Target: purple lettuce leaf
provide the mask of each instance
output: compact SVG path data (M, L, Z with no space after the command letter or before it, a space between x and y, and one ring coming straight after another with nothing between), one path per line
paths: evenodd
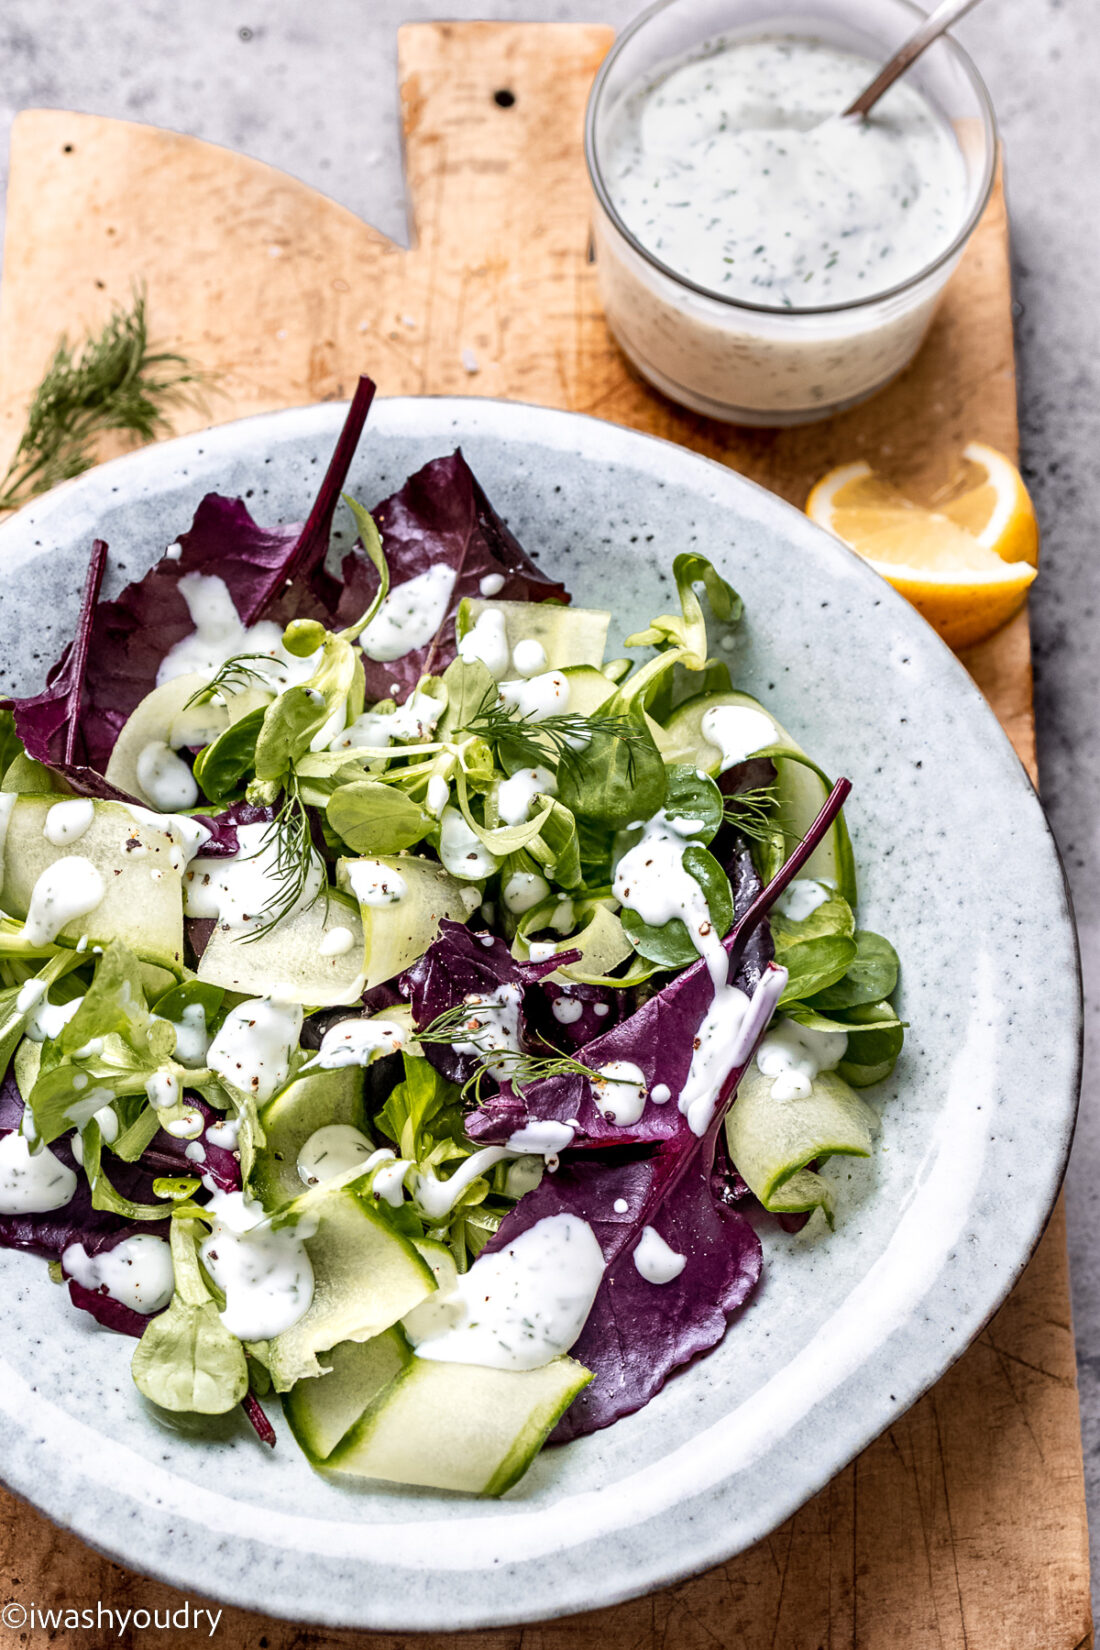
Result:
M265 805L258 805L239 800L217 815L195 815L194 817L211 832L210 838L203 843L197 854L196 858L230 858L239 852L238 826L271 821L275 815L275 808Z
M729 1318L744 1304L760 1279L761 1247L755 1232L735 1206L739 1191L728 1156L717 1148L723 1117L770 1021L787 977L771 962L759 973L749 947L767 912L805 862L843 804L851 785L841 779L799 846L765 890L740 866L746 885L735 925L725 941L731 979L744 988L755 974L749 1009L731 1044L704 1133L696 1135L672 1099L678 1098L703 1016L713 1000L714 988L702 958L632 1016L583 1049L585 1063L595 1068L612 1058L629 1059L643 1070L650 1092L654 1082L667 1082L671 1097L660 1106L649 1097L636 1125L608 1125L596 1109L587 1077L557 1078L528 1085L522 1096L526 1120L576 1121L572 1145L559 1166L516 1204L487 1248L495 1252L544 1218L567 1212L588 1222L601 1246L607 1266L586 1324L571 1352L595 1377L553 1433L559 1441L598 1429L645 1405L674 1370L720 1341ZM685 1263L676 1278L658 1283L644 1277L636 1262L639 1245L650 1227ZM474 1139L501 1139L500 1125L492 1125L492 1099L466 1126ZM614 1155L596 1157L591 1149L613 1147Z
M787 974L774 966L759 984L704 1135L695 1135L676 1105L648 1102L639 1124L627 1128L606 1124L585 1093L576 1144L620 1147L609 1157L573 1151L514 1207L487 1248L495 1252L542 1219L567 1212L589 1223L603 1251L606 1269L586 1324L570 1353L593 1372L593 1381L563 1418L553 1436L558 1442L601 1428L647 1404L673 1371L721 1340L730 1316L746 1302L760 1278L762 1250L754 1229L733 1204L726 1181L716 1170L717 1141L725 1112L767 1026ZM649 1227L686 1263L675 1279L655 1284L636 1265L637 1249ZM549 1082L527 1090L528 1118L560 1115L531 1100L536 1088L548 1089ZM621 1148L649 1139L658 1144L625 1159ZM713 989L706 975L707 1002Z
M73 1305L88 1313L102 1326L118 1333L140 1339L150 1318L159 1314L143 1315L113 1298L103 1290L91 1291L74 1279L67 1278L70 1297Z
M570 952L539 963L518 963L503 940L484 932L475 932L459 922L442 920L438 936L424 955L401 977L400 986L412 1006L414 1023L421 1031L440 1015L463 1004L469 997L488 998L502 986L515 985L524 993L519 1011L519 1043L527 1052L537 1052L545 1046L527 1025L526 990L578 954ZM448 1044L428 1044L424 1048L429 1061L448 1079L462 1085L482 1064L476 1054L459 1054Z
M564 586L543 574L497 515L459 450L449 457L434 460L410 478L398 492L371 510L382 537L392 589L444 562L456 570L456 580L444 618L432 643L393 661L376 662L364 656L367 702L389 698L396 683L402 699L425 673L440 674L455 657L454 620L462 597L479 597L483 577L501 576L500 599L517 601L570 600ZM352 624L366 611L378 589L378 573L365 557L352 552L343 563L344 586L337 613L340 624Z
M534 1038L570 1055L605 1033L618 1022L628 993L605 986L580 983L561 983L548 980L526 992L524 1003L526 1019Z
M307 522L267 530L255 523L243 501L210 494L201 501L190 530L180 536L179 559L162 558L141 580L126 587L115 601L96 603L108 546L95 541L75 640L48 674L46 690L32 698L14 701L16 728L29 755L63 774L74 786L98 795L102 774L123 724L155 684L159 666L169 649L195 629L178 581L187 574L215 574L224 580L244 625L266 616L284 623L296 615L331 619L340 588L323 567L335 507L374 394L374 385L361 378L343 430Z
M714 1198L709 1181L707 1143L693 1138L662 1147L647 1157L624 1162L569 1161L544 1179L506 1218L489 1249L498 1250L543 1218L567 1212L589 1222L603 1251L607 1267L588 1320L570 1355L593 1372L594 1380L568 1410L552 1436L561 1442L599 1429L647 1404L674 1370L721 1341L730 1318L750 1297L761 1275L762 1251L758 1236L743 1215ZM646 1226L653 1227L675 1253L686 1257L685 1267L673 1281L656 1285L641 1275L633 1257ZM627 1204L626 1212L616 1213L615 1203Z
M489 1097L467 1121L467 1131L478 1144L503 1144L514 1130L528 1122L547 1119L575 1125L574 1148L657 1142L677 1138L686 1125L676 1103L691 1065L694 1038L710 1006L714 990L706 964L702 958L673 979L632 1014L583 1045L583 1063L595 1071L617 1061L631 1062L643 1072L648 1095L640 1121L629 1128L607 1121L598 1108L591 1081L577 1072L528 1084L521 1097L508 1087ZM727 863L734 895L734 925L724 943L728 954L741 945L732 981L751 998L771 960L771 942L765 919L746 939L738 926L762 893L761 882L747 851L741 846ZM651 1098L653 1090L663 1085L670 1098L659 1104Z

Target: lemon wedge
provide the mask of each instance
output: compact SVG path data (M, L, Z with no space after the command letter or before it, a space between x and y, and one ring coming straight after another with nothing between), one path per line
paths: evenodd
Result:
M916 502L860 461L831 470L811 491L806 513L863 557L922 613L951 647L960 649L981 641L1003 626L1020 608L1036 575L1039 535L1034 509L1018 470L1004 455L981 443L970 443L963 451L964 462L955 481L926 504Z

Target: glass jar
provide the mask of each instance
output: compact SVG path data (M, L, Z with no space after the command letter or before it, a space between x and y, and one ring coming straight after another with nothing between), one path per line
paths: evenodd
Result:
M599 72L588 103L585 154L595 194L593 233L602 301L610 330L631 362L656 388L693 411L728 422L764 426L801 424L828 417L876 393L909 363L924 338L938 301L988 201L998 152L994 116L986 88L966 53L945 36L928 49L906 76L953 133L964 160L965 200L960 225L950 242L935 249L926 266L887 290L846 302L795 309L726 297L675 271L631 232L616 209L606 179L610 126L624 99L665 70L723 43L768 34L806 35L881 64L924 16L909 0L801 0L796 9L785 9L771 0L660 0L620 36Z

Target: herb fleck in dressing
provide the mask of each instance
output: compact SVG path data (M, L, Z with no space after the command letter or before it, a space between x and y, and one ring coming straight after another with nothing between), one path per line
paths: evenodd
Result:
M572 1214L560 1214L540 1220L500 1251L481 1256L465 1275L458 1276L434 1328L415 1349L420 1358L516 1370L540 1368L568 1351L581 1333L604 1273L604 1257L590 1225Z
M872 61L808 37L785 35L721 42L705 56L676 66L627 97L616 115L608 151L607 180L613 202L630 231L678 274L725 297L773 307L804 309L868 298L912 277L951 242L965 215L966 179L963 158L952 133L913 84L899 81L866 120L844 120L838 114L874 76Z

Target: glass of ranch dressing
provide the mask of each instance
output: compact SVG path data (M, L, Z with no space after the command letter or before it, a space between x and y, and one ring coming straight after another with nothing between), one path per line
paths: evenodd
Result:
M923 340L937 301L987 203L995 171L996 131L988 94L971 61L952 40L942 39L885 95L867 120L841 120L840 114L923 15L907 0L802 0L793 11L772 0L660 0L619 38L598 75L587 107L586 156L596 196L593 231L602 300L610 329L632 364L660 391L698 413L743 425L793 425L827 417L872 395L906 366Z

